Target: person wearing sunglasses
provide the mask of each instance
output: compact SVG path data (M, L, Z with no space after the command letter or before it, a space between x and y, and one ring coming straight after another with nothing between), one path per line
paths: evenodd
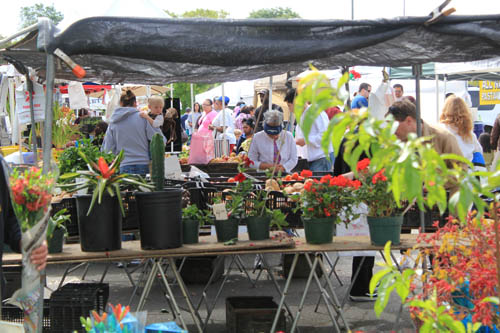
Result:
M367 83L361 83L357 94L354 98L351 103L351 109L360 109L364 107L368 107L368 99L371 91L371 87L372 86Z

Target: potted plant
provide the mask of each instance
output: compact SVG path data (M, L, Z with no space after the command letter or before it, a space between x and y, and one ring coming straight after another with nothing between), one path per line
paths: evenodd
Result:
M353 193L360 187L361 183L357 180L352 181L342 176L333 177L330 175L325 175L320 180L314 179L307 179L301 194L291 196L301 204L296 207L302 210L302 216L305 232L306 242L312 244L318 244L331 243L335 232L335 225L343 222L347 224L351 220L356 217L353 208L356 202Z
M368 223L371 242L373 245L384 246L387 241L391 241L394 245L400 245L400 237L403 220L403 216L401 205L398 205L393 194L390 190L388 179L385 174L385 168L378 170L373 170L370 167L370 159L366 158L358 162L356 170L361 185L356 192L356 198L368 207L367 221Z
M65 226L65 223L71 220L66 208L59 211L49 218L49 221L47 229L47 236L48 252L52 254L53 253L61 253L63 248L64 239L67 234L67 230Z
M213 219L211 212L208 210L204 210L200 209L195 205L193 204L188 206L182 210L182 220L183 240L183 244L193 244L198 243L199 233L199 228L206 223L210 223Z
M164 173L165 146L162 134L156 133L151 140L150 146L152 161L152 173L151 178L154 185L154 192L137 192L135 196L137 204L141 242L141 248L146 250L176 248L182 246L182 189L178 188L164 188Z
M123 206L120 185L128 185L133 187L152 188L138 176L125 174L118 174L119 166L123 158L123 151L121 151L109 166L101 155L97 161L89 159L84 153L78 152L88 166L88 170L69 173L60 176L61 182L81 177L83 181L72 184L60 184L60 188L66 188L75 191L85 188L91 190L92 194L76 195L78 221L81 247L83 251L95 252L117 250L121 248L122 218L125 214Z

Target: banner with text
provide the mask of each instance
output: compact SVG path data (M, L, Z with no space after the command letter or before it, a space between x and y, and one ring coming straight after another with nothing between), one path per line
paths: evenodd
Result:
M31 123L30 110L30 98L28 92L24 84L16 89L16 110L19 120L19 124L27 124ZM35 122L39 122L44 121L45 113L45 95L44 90L42 85L35 83L33 83L34 90L33 95L33 102L35 118Z
M479 101L480 105L500 104L500 81L480 81L480 88Z

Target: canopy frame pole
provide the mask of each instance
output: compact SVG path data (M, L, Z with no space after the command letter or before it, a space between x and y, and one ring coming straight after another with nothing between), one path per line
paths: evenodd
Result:
M268 111L272 111L272 98L273 88L272 90L273 84L273 78L271 75L269 78L269 88Z
M420 79L422 71L422 64L414 65L412 67L413 74L415 78L416 96L416 114L417 134L418 138L422 136L422 130L421 107L421 98L420 83ZM419 215L421 230L421 232L425 232L425 218L423 210L419 210Z
M190 98L191 104L191 109L193 113L194 109L194 96L193 83L191 83L190 86L190 94L191 100Z
M222 136L223 142L224 152L226 152L226 144L225 146L226 140L226 109L225 98L224 83L222 83L221 86L221 93L222 95L221 100L222 104L222 108L221 113L222 111L223 125ZM224 155L228 156L230 155L229 148L229 144L228 142L227 150L227 154Z
M45 110L44 139L43 143L43 173L48 173L51 168L51 163L52 135L53 111L53 94L55 74L55 59L53 54L47 54L46 69L46 87Z
M37 140L36 125L34 112L33 91L33 83L29 76L29 74L26 74L26 81L27 89L29 93L30 118L31 120L31 133L32 147L34 155L34 163L36 166L38 160L37 155Z
M5 45L14 39L18 37L36 30L38 30L39 26L39 23L38 22L34 24L25 28L10 36L4 39L0 40L0 49L8 45Z
M439 96L439 75L437 74L435 74L436 90L436 121L438 124L439 120L439 101L440 97Z

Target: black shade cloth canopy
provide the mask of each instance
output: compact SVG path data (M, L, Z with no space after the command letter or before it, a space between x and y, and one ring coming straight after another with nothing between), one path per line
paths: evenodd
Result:
M456 16L446 17L437 23L429 26L423 25L430 17L407 17L388 19L351 21L343 20L221 20L199 19L164 19L121 17L93 17L79 20L60 33L49 20L19 42L7 49L0 50L0 55L10 62L20 62L37 70L39 76L43 78L46 64L46 53L58 48L87 70L87 76L82 80L113 84L138 82L149 84L163 84L173 82L224 82L265 77L293 70L298 71L307 70L310 63L321 69L358 65L395 67L434 62L461 62L493 58L500 55L500 15L482 16ZM59 79L78 80L66 65L58 61L55 76Z

